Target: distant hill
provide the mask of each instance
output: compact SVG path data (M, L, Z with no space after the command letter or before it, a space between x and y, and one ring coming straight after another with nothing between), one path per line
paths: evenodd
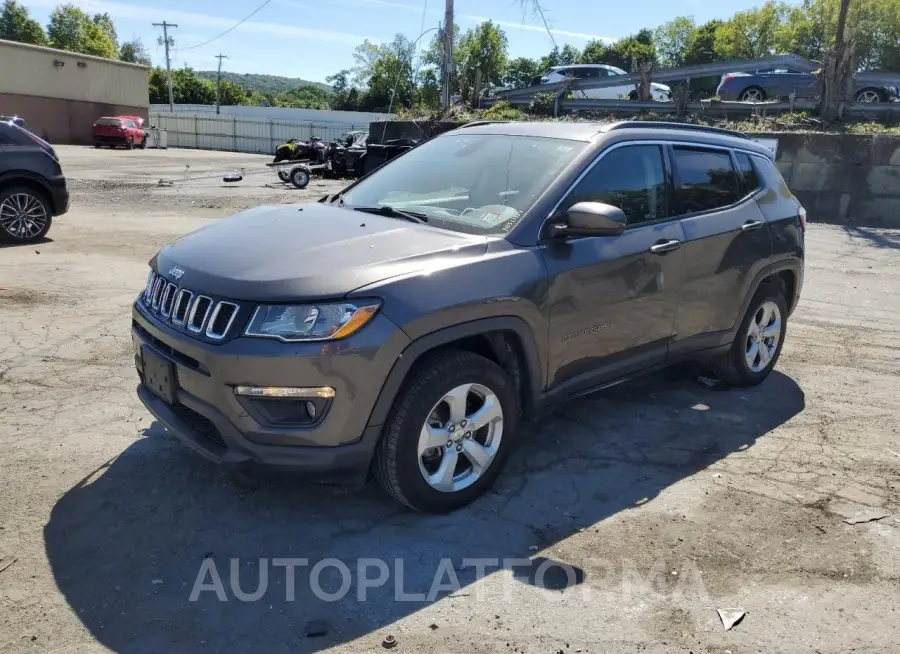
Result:
M283 93L304 86L313 86L328 90L332 89L329 85L297 78L260 74L242 74L223 71L222 78L240 86L247 92L258 91L265 94L272 93ZM215 81L217 76L217 71L197 71L197 76Z

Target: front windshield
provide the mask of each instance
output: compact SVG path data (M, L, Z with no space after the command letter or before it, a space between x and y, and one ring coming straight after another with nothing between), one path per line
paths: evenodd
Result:
M462 132L436 137L396 159L342 195L343 204L352 207L375 207L386 206L423 215L432 226L474 234L504 234L514 226L548 186L587 144L583 142L552 138L466 133Z

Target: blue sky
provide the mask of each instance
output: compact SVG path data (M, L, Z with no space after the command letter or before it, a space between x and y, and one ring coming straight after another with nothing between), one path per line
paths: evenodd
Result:
M229 56L222 68L237 72L283 75L321 81L340 69L353 67L352 50L365 39L387 41L400 31L412 39L441 21L444 6L442 0L274 0L237 29L205 46L194 47L220 34L256 8L263 0L153 0L149 3L132 0L71 0L89 13L106 12L114 19L121 42L136 36L142 39L156 64L164 64L163 48L156 43L161 30L151 24L165 20L180 26L171 31L176 43L173 65L188 65L196 69L215 69L218 52ZM638 4L634 2L591 2L584 0L544 0L547 19L559 46L569 43L581 49L591 38L615 39L626 36L643 27L654 27L680 15L692 15L698 22L731 16L734 12L762 4L762 0L645 0ZM455 0L456 22L464 31L489 18L500 24L508 35L510 55L536 57L545 53L554 45L537 18L523 12L518 0ZM23 0L34 18L46 25L50 13L59 0ZM432 39L432 33L421 38L423 44Z

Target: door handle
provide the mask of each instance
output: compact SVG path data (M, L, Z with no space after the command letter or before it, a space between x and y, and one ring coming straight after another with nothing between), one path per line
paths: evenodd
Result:
M748 221L742 225L741 230L744 231L751 231L759 228L764 225L764 221Z
M680 240L672 240L662 241L650 246L649 251L655 254L660 254L675 250L679 248L681 244Z

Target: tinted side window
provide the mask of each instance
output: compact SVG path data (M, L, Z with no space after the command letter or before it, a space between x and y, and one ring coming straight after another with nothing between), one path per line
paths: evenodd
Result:
M589 201L606 203L620 208L624 211L628 226L656 220L666 217L666 182L660 146L651 145L633 145L617 148L605 154L580 182L567 199L565 206L569 207L578 202Z
M675 208L678 215L722 208L737 202L740 198L738 175L733 167L730 152L699 148L674 146L672 152L672 163L675 175L676 188L675 193Z
M743 183L743 195L747 195L762 187L756 171L751 161L750 156L744 153L738 152L736 157L741 174Z
M769 189L785 194L790 194L787 185L778 169L771 160L762 156L752 155L753 163L760 176L764 186Z

